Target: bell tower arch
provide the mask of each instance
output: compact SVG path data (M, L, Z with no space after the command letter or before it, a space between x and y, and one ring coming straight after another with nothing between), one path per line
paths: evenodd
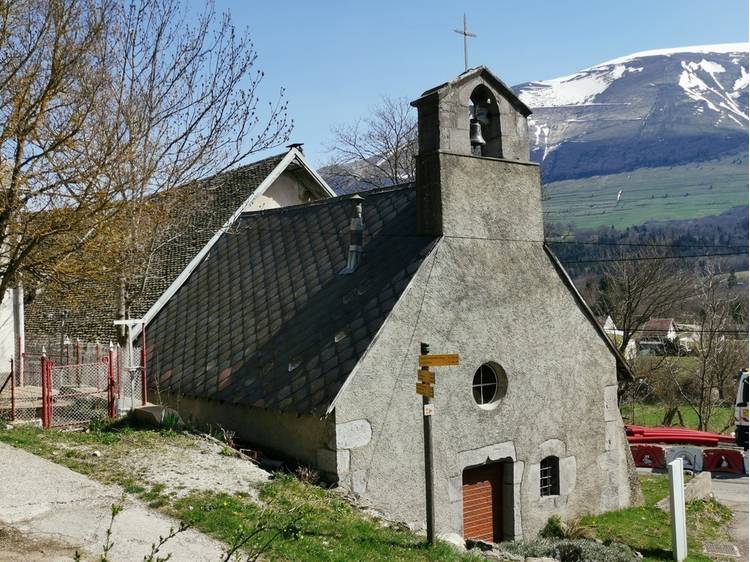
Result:
M487 86L482 83L475 87L470 96L469 127L470 144L473 155L486 157L503 158L500 113L496 98Z

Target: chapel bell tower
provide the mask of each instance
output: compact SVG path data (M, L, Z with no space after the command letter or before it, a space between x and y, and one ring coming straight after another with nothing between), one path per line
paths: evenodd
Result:
M538 165L529 161L527 116L532 112L503 82L483 66L466 71L451 81L424 92L412 105L418 109L418 142L417 173L418 229L421 234L490 237L532 236L540 241L543 237L541 195Z

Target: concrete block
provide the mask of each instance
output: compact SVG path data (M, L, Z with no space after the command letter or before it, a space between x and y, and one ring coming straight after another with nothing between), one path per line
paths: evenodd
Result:
M161 405L140 406L133 410L133 418L137 424L153 427L164 427L165 421L169 420L171 427L183 427L183 422L179 414L176 410ZM176 423L172 425L172 419L176 420Z
M461 471L467 467L480 465L492 461L496 461L508 458L515 461L516 457L514 442L510 441L475 449L459 452L458 459Z
M534 498L539 497L540 495L540 489L539 485L540 479L540 463L530 463L528 466L526 482L524 485L528 492L532 493Z
M348 450L333 451L329 449L317 449L317 468L325 472L332 474L343 474L348 473L350 464L350 454Z
M539 458L545 458L549 456L556 456L560 458L566 455L566 448L564 442L558 439L549 439L542 443L539 448Z
M697 475L684 486L684 492L685 502L689 502L694 500L707 498L713 494L713 489L711 476L711 472L702 472ZM661 510L668 512L670 511L669 495L656 504Z
M560 496L571 494L574 491L576 483L576 459L573 455L565 458L560 458L559 462L560 480Z
M612 385L604 388L604 418L605 422L615 421L619 421L620 414L618 406L617 385Z
M449 544L451 546L457 551L461 553L466 552L466 545L465 540L462 536L455 533L443 533L436 535L439 540Z
M329 447L332 449L351 449L364 446L368 444L372 437L372 427L368 420L364 419L361 419L335 425L334 432L329 441Z
M703 452L700 447L692 446L672 446L667 448L666 453L666 460L667 464L679 457L683 457L683 469L698 472L702 471Z
M463 497L463 482L462 475L450 478L448 484L448 497L450 502L461 502Z
M357 494L362 494L366 491L367 481L367 475L366 471L362 470L352 471L351 480L352 484L352 491Z
M625 438L623 424L619 420L615 421L609 421L605 422L605 450L608 451L618 449Z

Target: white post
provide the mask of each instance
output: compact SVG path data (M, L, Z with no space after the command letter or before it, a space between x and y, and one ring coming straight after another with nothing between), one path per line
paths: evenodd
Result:
M687 557L687 537L683 470L683 462L682 458L678 458L669 463L668 467L670 490L670 502L672 533L672 549L674 561L681 562Z

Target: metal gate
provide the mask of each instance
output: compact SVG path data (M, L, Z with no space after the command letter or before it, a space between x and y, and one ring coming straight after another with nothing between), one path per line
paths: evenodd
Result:
M96 419L114 418L115 414L115 401L116 393L113 368L111 361L103 361L87 364L57 365L43 356L42 361L42 427L54 427L84 424Z
M146 402L146 370L143 350L127 350L124 354L120 347L111 346L102 353L98 344L90 347L96 351L83 360L77 341L74 355L76 363L71 363L69 354L61 355L60 364L47 357L43 347L41 355L22 354L22 360L19 366L10 361L10 373L0 373L0 421L40 423L44 427L54 427L84 425L95 419L114 418Z

